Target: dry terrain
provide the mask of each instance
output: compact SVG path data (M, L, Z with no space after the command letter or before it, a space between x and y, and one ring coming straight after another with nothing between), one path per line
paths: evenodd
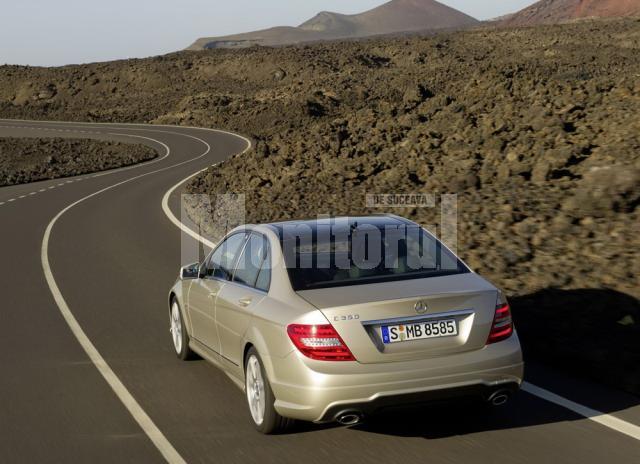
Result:
M157 156L156 152L148 147L141 145L82 139L58 138L0 138L0 186L27 183L42 180L73 176L122 167L153 159Z
M166 123L226 128L250 135L257 141L254 151L209 170L189 185L190 192L246 193L248 220L257 222L314 216L319 213L346 214L381 212L365 208L366 193L457 193L459 201L459 252L470 265L510 293L527 358L540 358L640 393L640 281L640 217L640 21L628 19L520 29L489 29L440 35L432 38L380 39L352 43L338 42L293 47L185 52L149 59L43 69L10 66L0 67L0 117L14 118ZM438 207L392 210L425 224L438 224Z
M502 25L512 26L519 25L554 24L588 18L612 18L632 16L640 17L640 0L542 0L516 13L505 18L501 21Z

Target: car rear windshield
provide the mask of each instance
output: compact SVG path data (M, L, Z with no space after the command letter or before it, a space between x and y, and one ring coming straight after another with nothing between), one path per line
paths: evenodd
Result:
M344 225L323 223L310 225L306 223L281 226L279 230L284 257L292 286L296 291L393 281L436 277L470 272L467 267L438 240L419 226L400 224L366 224L351 223Z

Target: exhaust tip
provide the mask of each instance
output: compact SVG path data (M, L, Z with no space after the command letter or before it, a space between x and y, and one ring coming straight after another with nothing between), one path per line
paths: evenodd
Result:
M350 426L358 424L363 421L363 417L361 413L357 411L346 411L348 412L343 412L337 415L336 421L341 425Z
M494 406L501 406L507 403L511 396L511 392L507 390L499 390L490 395L488 399L489 403Z

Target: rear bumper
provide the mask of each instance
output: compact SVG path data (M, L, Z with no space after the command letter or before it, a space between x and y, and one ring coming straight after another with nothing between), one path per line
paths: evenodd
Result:
M451 399L463 396L483 396L500 388L514 390L518 388L523 379L523 364L519 341L515 333L511 338L475 351L436 358L430 358L413 361L375 364L362 364L355 362L324 362L310 360L296 351L283 359L271 359L269 377L276 398L275 407L282 416L314 422L331 422L339 412L354 409L368 414L381 408L396 405L421 403Z
M506 391L510 394L515 394L521 386L515 382L507 382L507 383L491 386L483 384L476 384L467 386L430 390L399 395L381 396L366 402L349 404L337 404L328 408L320 419L314 422L335 422L339 416L347 412L356 412L361 415L367 416L388 409L403 408L420 405L468 399L475 399L479 401L488 401L491 395L498 391Z

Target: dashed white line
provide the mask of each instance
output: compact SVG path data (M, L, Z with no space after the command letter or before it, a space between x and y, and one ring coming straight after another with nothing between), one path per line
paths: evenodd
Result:
M6 204L4 203L13 202L17 200L24 199L28 197L36 195L39 193L45 192L52 189L56 188L56 185L49 186L51 187L41 189L37 191L33 191L26 194L21 195L15 198L10 199L5 202L0 202L0 206ZM64 184L57 184L60 185L66 185Z
M99 135L103 134L100 132L91 131L68 129L59 129L39 127L25 126L5 125L1 125L0 128L20 129L25 130L32 130L52 132L67 133L77 133ZM41 122L48 122L46 121L38 121Z

